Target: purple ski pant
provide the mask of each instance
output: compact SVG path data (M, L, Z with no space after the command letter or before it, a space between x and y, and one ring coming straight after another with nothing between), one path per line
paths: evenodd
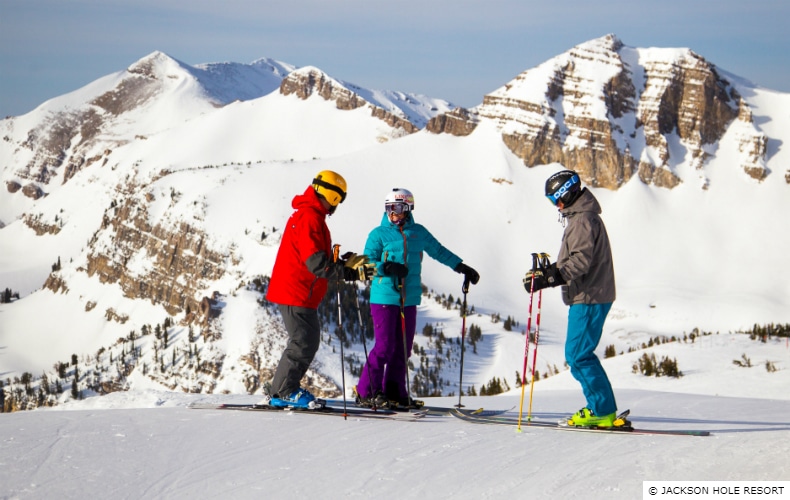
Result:
M404 349L401 324L400 306L394 305L371 304L371 313L374 326L375 345L369 352L367 361L360 375L357 392L363 398L371 397L380 391L385 393L389 400L400 401L407 401L409 396L406 386L406 375L407 365L404 356ZM407 353L411 354L416 325L416 306L405 306L404 312L406 331Z

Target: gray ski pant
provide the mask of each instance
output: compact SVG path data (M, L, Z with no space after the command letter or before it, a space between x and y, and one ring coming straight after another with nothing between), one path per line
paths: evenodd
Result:
M284 305L278 305L289 336L289 340L276 369L271 386L271 396L286 397L299 388L301 379L307 371L319 347L320 341L320 325L316 309Z

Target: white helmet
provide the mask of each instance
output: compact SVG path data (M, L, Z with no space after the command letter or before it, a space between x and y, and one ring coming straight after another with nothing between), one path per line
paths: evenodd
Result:
M399 188L393 188L391 192L386 195L385 202L385 208L389 205L402 204L407 206L409 211L414 211L414 198L413 194L409 191L405 189Z

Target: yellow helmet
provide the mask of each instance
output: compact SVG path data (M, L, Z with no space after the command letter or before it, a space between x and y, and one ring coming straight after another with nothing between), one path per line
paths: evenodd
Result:
M347 185L345 179L340 175L335 172L329 170L325 170L318 173L312 181L312 185L316 192L325 199L332 207L336 207L345 200Z

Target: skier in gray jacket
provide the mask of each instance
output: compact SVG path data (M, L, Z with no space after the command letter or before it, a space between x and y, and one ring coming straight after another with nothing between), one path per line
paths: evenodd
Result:
M557 261L539 269L528 272L524 279L524 286L528 292L561 285L563 301L569 308L565 356L573 376L581 383L587 405L567 420L569 425L592 427L612 427L615 423L617 406L610 382L599 360L594 352L600 341L606 317L616 296L615 281L611 249L607 233L600 215L602 211L597 199L587 188L582 188L578 174L573 171L565 170L552 175L546 182L545 195L560 211L565 229Z

